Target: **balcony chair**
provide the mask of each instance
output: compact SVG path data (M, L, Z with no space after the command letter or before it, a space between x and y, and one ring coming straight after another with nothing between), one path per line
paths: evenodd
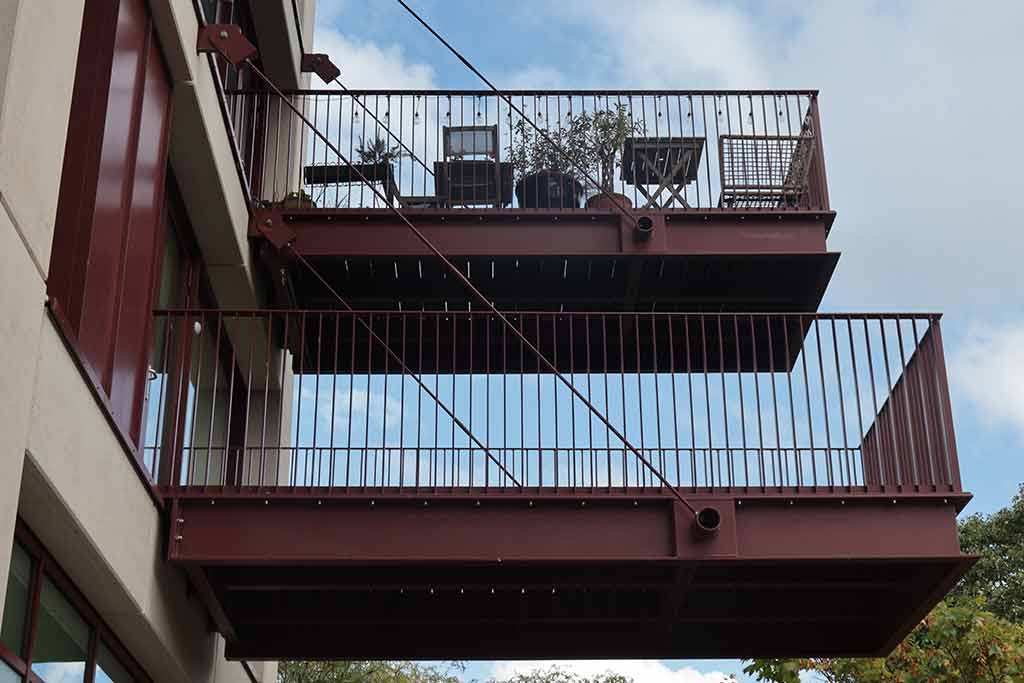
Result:
M512 171L511 163L500 161L498 125L442 127L443 160L434 162L435 192L438 206L471 206L500 208L511 204L513 194Z
M791 208L799 206L807 194L809 171L815 148L813 134L805 133L796 136L758 135L724 135L719 138L721 193L719 208Z

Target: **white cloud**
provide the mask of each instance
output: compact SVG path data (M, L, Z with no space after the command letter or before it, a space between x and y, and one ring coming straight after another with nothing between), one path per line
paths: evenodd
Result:
M648 0L644 2L623 2L619 0L571 0L550 6L550 11L560 12L567 24L589 27L596 35L582 37L580 42L599 55L592 62L607 67L612 81L629 88L674 87L762 88L765 80L761 61L757 52L759 42L756 27L740 10L722 3L713 3L700 0Z
M435 70L431 66L409 60L399 44L379 45L373 41L359 40L344 34L324 23L318 23L314 39L316 51L328 54L341 69L341 81L350 89L437 89Z
M998 327L977 325L970 329L967 339L953 356L951 362L951 374L954 387L965 395L983 423L1008 425L1015 430L1024 443L1024 323Z
M505 90L548 89L560 89L565 87L565 75L558 69L550 65L542 64L540 65L531 65L503 76L498 76L494 81L498 87Z
M1019 164L1024 155L1024 136L1019 134L1019 112L1024 110L1024 89L1012 87L1024 67L1020 37L1024 32L1024 2L996 0L979 5L912 0L896 3L772 1L738 6L701 0L567 0L562 3L525 3L520 19L529 31L543 29L539 22L556 20L564 40L535 86L659 88L820 88L823 136L832 204L839 216L828 246L845 253L825 304L839 308L945 310L965 306L994 308L1003 302L991 293L1020 291L1019 265L1024 259L1024 225L1016 205L1024 190ZM517 75L538 75L532 66ZM516 86L530 86L517 76Z
M701 672L691 667L672 669L659 660L567 660L565 661L531 661L495 662L492 677L497 680L504 680L518 673L526 673L549 669L554 666L563 668L584 676L592 676L608 672L619 673L639 683L720 683L729 680L729 674L721 672Z

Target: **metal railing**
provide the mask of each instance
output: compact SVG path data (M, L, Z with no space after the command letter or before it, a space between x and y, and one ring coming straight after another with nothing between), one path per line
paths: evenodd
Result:
M507 101L488 91L453 91L315 90L287 93L292 103L342 153L340 157L272 93L236 89L227 94L255 199L291 208L365 209L393 206L421 209L583 209L587 207L610 210L604 191L621 194L636 208L663 210L719 210L821 211L829 209L816 91L511 91Z
M602 420L621 431L672 485L688 491L716 493L958 492L960 483L937 315L597 313L511 315L512 320L598 410L590 412L490 315L464 312L160 311L148 402L145 461L164 486L239 491L285 487L312 492L615 492L658 489L661 484Z

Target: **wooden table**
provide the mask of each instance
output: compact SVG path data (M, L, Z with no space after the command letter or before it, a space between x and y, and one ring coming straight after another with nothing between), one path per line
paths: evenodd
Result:
M624 181L635 186L647 201L642 208L669 207L678 200L680 207L689 207L683 194L686 185L696 180L700 159L705 143L705 137L630 137L625 140L622 157L621 176ZM663 205L658 203L664 191L671 193ZM652 194L647 191L646 186L658 187Z

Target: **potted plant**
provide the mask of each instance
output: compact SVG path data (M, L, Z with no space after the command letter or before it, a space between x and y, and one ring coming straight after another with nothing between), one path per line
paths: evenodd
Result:
M614 192L614 174L626 137L643 132L643 127L632 119L626 106L619 104L614 109L568 115L566 125L546 132L547 140L520 118L513 127L509 156L516 170L515 192L521 206L528 208L573 208L579 206L586 179L576 176L587 174L598 179L601 189L616 196L620 204L632 205L625 196ZM602 192L590 198L587 203L588 207L612 208L606 194Z
M587 202L587 208L613 209L615 203L630 208L633 203L624 195L614 191L614 175L626 139L634 135L641 135L645 132L643 125L633 120L625 105L619 104L615 108L589 114L585 113L581 116L589 116L587 158L590 163L589 170L598 177L602 191L590 197ZM614 202L609 196L614 197Z
M588 118L570 117L567 126L545 131L548 140L542 136L521 117L512 127L512 143L508 146L509 158L515 170L515 181L514 190L520 206L526 208L578 208L583 191L583 185L575 176L575 168L585 168L589 166L586 159Z
M356 148L360 163L353 165L355 170L370 182L378 182L383 185L385 197L390 202L398 193L398 189L395 184L394 173L391 164L407 155L398 145L391 147L386 140L378 136L369 143L360 137L360 146ZM356 178L350 175L350 182Z
M360 162L367 164L388 164L405 156L404 152L399 145L393 147L389 147L387 141L379 137L375 137L373 141L368 143L360 137L360 146L356 148L356 152L359 154Z

